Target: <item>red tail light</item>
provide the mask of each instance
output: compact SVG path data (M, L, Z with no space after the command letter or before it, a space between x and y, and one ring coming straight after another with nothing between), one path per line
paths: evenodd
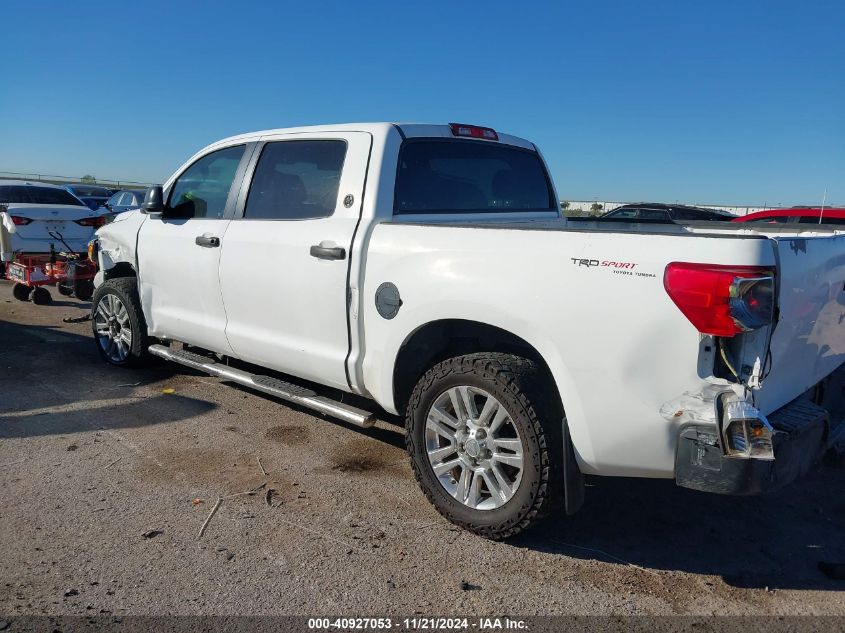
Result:
M451 131L454 136L480 138L488 140L498 141L498 134L492 128L456 123L450 123L449 126Z
M750 266L726 266L706 264L675 262L667 266L664 276L664 285L669 296L687 318L701 333L716 336L727 337L763 327L772 322L774 311L774 272L771 268Z
M26 218L19 216L11 215L12 220L15 226L24 226L30 224L32 221L32 219Z
M106 224L106 218L103 216L98 216L94 217L90 217L73 221L82 226L100 227Z

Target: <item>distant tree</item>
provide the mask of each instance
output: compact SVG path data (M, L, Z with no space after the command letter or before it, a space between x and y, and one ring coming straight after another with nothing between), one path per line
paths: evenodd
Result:
M590 206L590 211L592 215L597 215L601 213L603 209L603 205L599 203L595 202Z
M81 181L82 183L91 184L96 183L96 177L93 175L87 174L83 176L82 175Z
M562 210L564 210L564 211L568 210L570 206L570 202L568 201L562 201L560 204Z

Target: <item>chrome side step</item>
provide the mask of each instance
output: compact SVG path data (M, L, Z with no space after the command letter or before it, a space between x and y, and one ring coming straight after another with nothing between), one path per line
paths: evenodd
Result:
M181 364L191 368L280 398L367 429L374 424L373 413L318 395L310 389L268 376L254 374L220 364L209 358L191 352L180 350L173 350L168 347L156 344L149 347L150 353L163 359Z

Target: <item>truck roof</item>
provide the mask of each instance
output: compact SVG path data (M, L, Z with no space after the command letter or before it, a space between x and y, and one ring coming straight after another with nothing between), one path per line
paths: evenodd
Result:
M285 134L359 131L369 133L376 137L384 137L396 130L406 138L429 137L455 138L448 124L402 123L378 122L370 123L351 123L318 125L270 129L245 133L229 137L216 142L209 146L229 144L234 141L248 141L269 135ZM537 149L529 140L497 132L499 141L484 141L488 142L497 142L533 150Z

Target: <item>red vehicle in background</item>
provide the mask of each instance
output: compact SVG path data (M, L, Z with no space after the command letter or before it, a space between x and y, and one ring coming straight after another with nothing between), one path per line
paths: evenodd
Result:
M752 213L733 219L733 222L779 223L817 224L836 225L845 225L845 208L837 207L794 207L790 208L773 209Z

